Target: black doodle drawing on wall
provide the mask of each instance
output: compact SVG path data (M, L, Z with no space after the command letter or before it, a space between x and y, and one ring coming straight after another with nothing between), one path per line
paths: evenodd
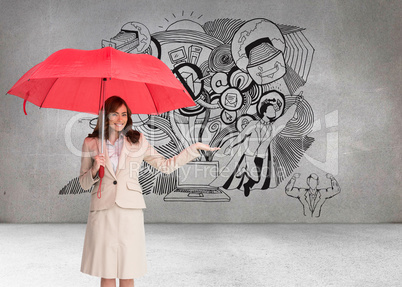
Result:
M318 175L313 173L308 176L306 182L308 187L304 188L296 187L294 186L297 178L301 177L299 173L295 173L291 178L285 188L285 193L289 196L298 199L302 205L303 209L303 214L306 216L310 215L312 217L320 217L323 206L327 199L329 199L340 193L341 189L337 181L333 175L327 173L326 177L331 180L331 187L325 188L318 188L319 183L320 184Z
M134 21L125 23L115 35L101 41L102 47L110 46L128 53L147 53L162 60L183 84L196 102L196 106L173 111L157 116L133 115L133 127L143 133L159 152L166 157L171 157L198 140L222 148L217 152L202 152L202 159L191 163L169 175L162 174L144 162L139 179L145 194L153 193L163 196L165 201L231 201L225 190L238 189L248 196L253 189L275 188L297 168L300 160L314 140L309 134L314 122L314 114L307 98L300 89L306 84L313 59L314 49L302 31L306 29L290 25L278 24L263 18L247 20L231 19L218 19L201 24L197 21L202 17L184 16L184 10L180 21L177 14L172 22L165 18L169 25L160 31L150 32L146 25Z

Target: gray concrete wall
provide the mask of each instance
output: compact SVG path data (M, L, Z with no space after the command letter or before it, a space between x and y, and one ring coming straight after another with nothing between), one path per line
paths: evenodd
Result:
M46 0L24 1L18 0L8 1L2 0L0 14L0 89L3 93L0 106L0 158L0 222L85 222L89 205L89 194L69 195L58 195L59 191L78 175L80 164L79 150L85 137L91 130L87 120L95 116L68 111L41 109L27 102L27 116L22 112L23 99L5 94L25 72L54 52L63 48L98 49L104 39L108 40L117 34L125 23L136 22L145 25L151 35L166 30L170 25L182 20L189 20L187 29L218 19L239 19L247 21L262 17L273 22L305 28L302 33L314 49L314 55L306 83L293 93L302 93L314 113L314 126L308 135L315 140L288 175L276 186L266 189L252 189L250 196L245 197L241 189L226 190L230 202L168 202L153 189L145 197L148 208L145 214L147 222L242 222L251 223L284 222L339 223L400 222L402 218L400 189L401 151L401 96L401 1L395 1L215 1L66 1ZM306 178L314 172L320 179L319 188L330 187L332 182L325 175L331 172L341 188L341 192L325 201L319 217L304 216L302 202L285 194L285 188L294 173L301 173L294 186L306 187ZM269 85L290 94L282 80Z

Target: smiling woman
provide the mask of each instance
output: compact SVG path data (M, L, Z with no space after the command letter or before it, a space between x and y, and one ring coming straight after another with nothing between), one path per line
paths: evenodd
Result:
M105 123L104 133L107 147L104 154L100 152L99 131L101 125L99 119L95 129L84 141L82 149L81 167L79 181L82 188L88 189L95 184L94 190L91 194L91 203L85 237L81 267L81 272L101 278L101 286L115 286L115 278L120 279L120 286L134 286L134 279L143 276L146 272L144 221L142 209L146 208L138 176L142 161L145 161L161 172L170 173L200 156L199 149L207 151L214 151L218 149L199 142L193 144L174 157L167 159L156 151L142 134L132 129L131 110L123 99L117 96L112 96L105 101ZM103 182L99 175L99 171L101 166L105 167ZM102 189L102 195L98 192Z

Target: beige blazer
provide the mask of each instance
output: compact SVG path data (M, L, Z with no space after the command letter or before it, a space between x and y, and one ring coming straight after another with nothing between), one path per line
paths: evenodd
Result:
M170 173L201 155L195 147L195 143L182 151L177 155L169 159L167 159L156 151L149 143L142 133L138 142L132 145L124 136L124 144L119 159L118 167L115 174L107 152L106 144L104 141L105 167L105 173L102 180L101 193L101 198L97 198L97 193L100 182L98 175L94 178L92 176L92 169L94 161L94 157L100 153L101 149L100 139L87 137L84 141L82 148L81 166L79 180L81 187L86 190L95 185L91 193L91 200L90 209L91 211L111 208L116 202L120 207L127 208L146 208L141 187L138 180L141 164L143 160L163 173Z

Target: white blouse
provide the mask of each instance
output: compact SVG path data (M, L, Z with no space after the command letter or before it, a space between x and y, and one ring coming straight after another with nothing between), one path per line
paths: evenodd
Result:
M113 146L109 140L106 141L106 143L108 155L113 167L114 172L116 173L117 168L122 148L124 144L124 137L121 133L119 137L115 142Z

